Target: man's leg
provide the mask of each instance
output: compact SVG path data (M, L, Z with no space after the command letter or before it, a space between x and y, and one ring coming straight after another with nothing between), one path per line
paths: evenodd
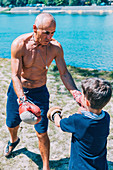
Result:
M39 140L39 148L41 155L43 163L43 170L50 170L49 165L49 161L50 147L50 142L47 132L43 133L39 133L36 131L37 136Z
M17 141L18 139L17 133L18 131L19 125L13 128L9 128L8 126L8 129L10 133L10 142L13 143ZM8 153L4 153L5 155L5 156L9 155L9 154L11 151L13 146L9 146L9 152ZM4 152L5 152L7 145L6 146L4 150Z
M8 131L9 129L11 139L10 142L13 143L16 141L17 141L18 137L17 138L17 134L19 126L19 125L13 128L9 128L8 126Z

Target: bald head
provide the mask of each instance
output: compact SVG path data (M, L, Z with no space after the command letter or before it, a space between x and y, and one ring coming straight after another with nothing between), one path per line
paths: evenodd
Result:
M54 18L51 14L47 13L43 13L39 14L36 18L35 23L36 27L40 29L44 29L46 27L56 27L56 22Z

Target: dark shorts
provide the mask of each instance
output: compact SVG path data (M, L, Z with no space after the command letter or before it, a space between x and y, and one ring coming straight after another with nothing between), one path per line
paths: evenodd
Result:
M47 110L48 112L49 106L49 93L47 88L45 84L44 86L37 88L30 89L26 88L23 88L25 94L27 98L33 102L35 104L41 109L41 114L42 118L40 122L38 124L34 125L35 129L38 133L43 133L47 131L48 127ZM11 82L8 89L7 96L6 114L7 115L6 120L6 125L11 128L13 128L19 125L21 121L19 114L19 107L17 101L17 96L14 90L13 86L12 81Z

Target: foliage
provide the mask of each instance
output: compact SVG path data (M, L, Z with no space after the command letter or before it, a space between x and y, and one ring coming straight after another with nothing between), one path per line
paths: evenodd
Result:
M87 4L88 5L95 4L99 5L102 3L100 2L105 2L107 5L108 1L109 0L0 0L0 6L7 6L11 5L18 6L26 6L26 4L35 4L42 3L49 6L51 5L52 6L69 6L67 5L71 6L74 6Z
M62 5L68 5L68 4L67 0L55 0L56 6L62 6L60 5L64 6Z
M28 2L28 0L16 0L16 6L25 6Z
M97 5L100 5L101 4L101 0L97 0Z
M80 0L69 0L69 5L72 6L76 6L81 4Z
M37 4L39 2L36 0L28 0L28 4Z
M91 4L96 4L97 2L97 0L91 0Z
M52 0L47 0L47 4L48 6L51 5L56 5L56 2Z
M6 6L10 5L10 2L7 0L0 0L0 5L2 6Z

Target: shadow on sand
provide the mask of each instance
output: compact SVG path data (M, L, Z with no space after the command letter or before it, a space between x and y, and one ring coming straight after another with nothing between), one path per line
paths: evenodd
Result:
M37 165L39 169L42 169L42 160L40 155L32 152L28 150L26 150L28 149L24 147L24 148L17 150L13 152L12 152L11 156L8 157L8 159L13 158L16 156L21 155L19 154L24 154L30 159ZM50 160L50 169L59 170L63 169L64 170L68 170L69 158L63 158L59 160ZM109 161L108 162L109 170L113 170L113 162Z
M38 154L32 152L28 150L26 149L28 148L23 147L25 148L19 149L17 150L12 152L12 154L7 158L9 159L13 158L21 154L24 154L30 159L37 165L39 169L42 169L43 166L41 156ZM61 170L63 167L63 170L68 170L69 158L62 158L64 159L56 160L50 160L50 169L59 170Z

